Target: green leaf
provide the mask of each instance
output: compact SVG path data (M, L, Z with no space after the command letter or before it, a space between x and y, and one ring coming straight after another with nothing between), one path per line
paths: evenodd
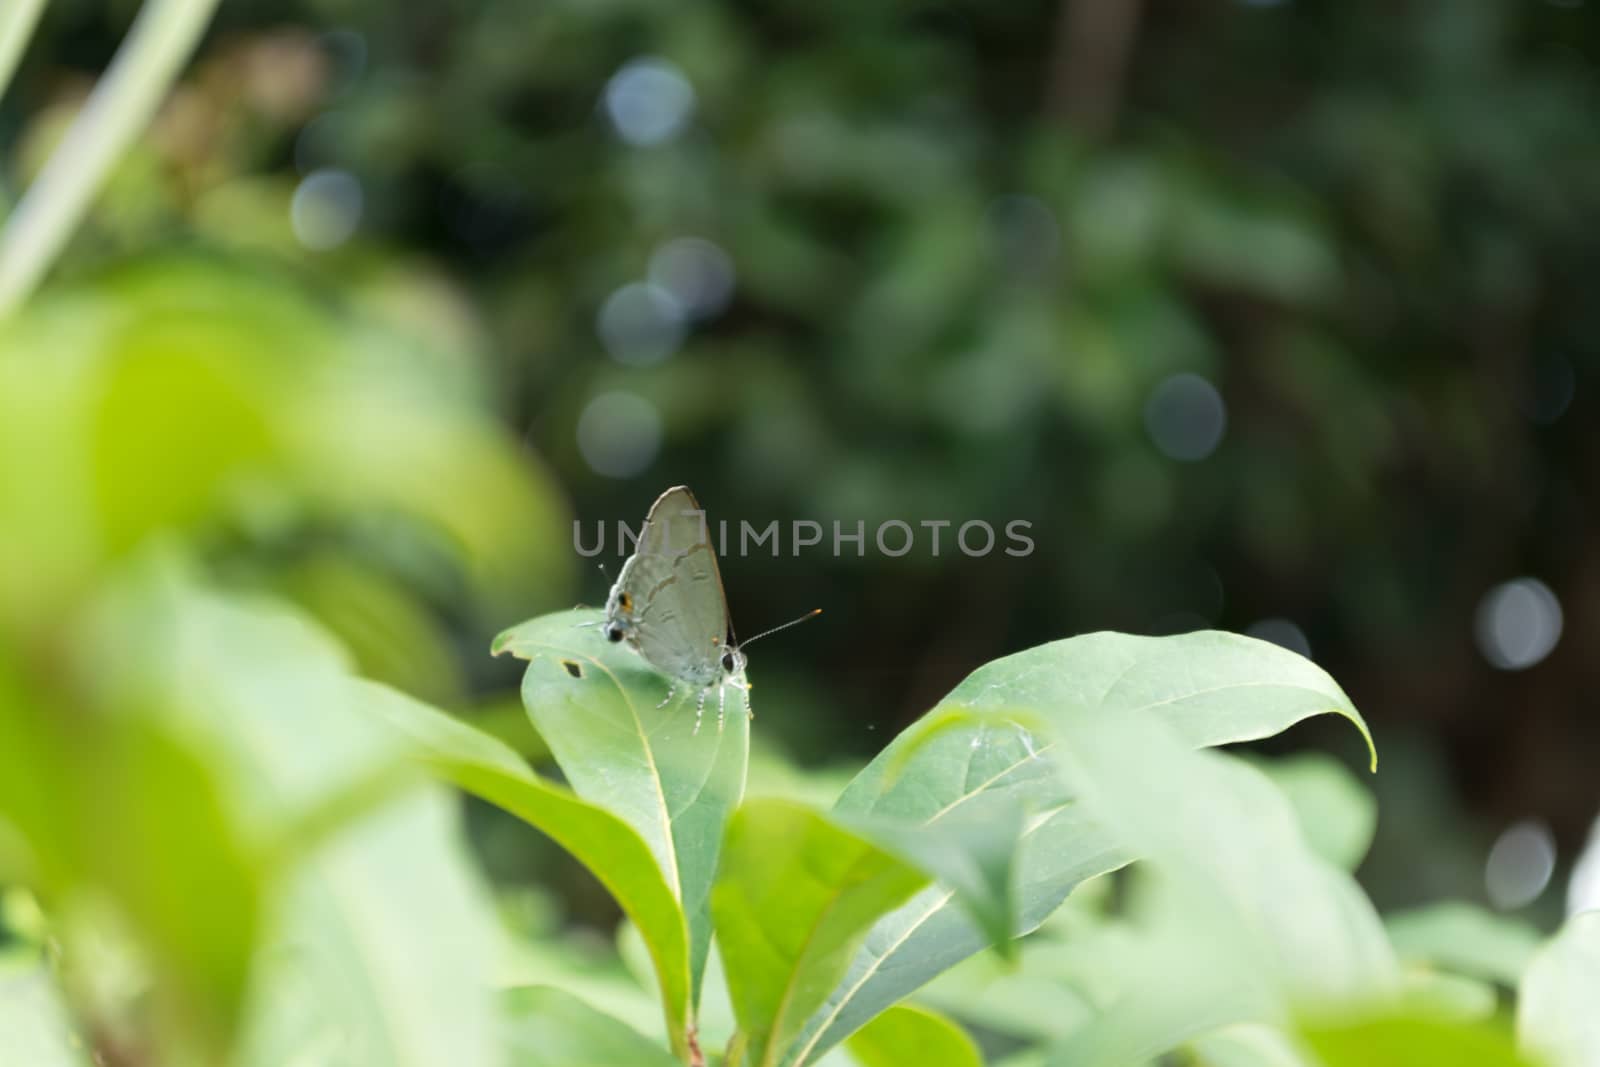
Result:
M1387 916L1386 924L1392 944L1403 959L1516 987L1542 939L1534 925L1520 919L1493 913L1477 905L1459 901L1447 901Z
M1203 631L1171 637L1145 637L1114 633L1096 633L1046 644L987 664L963 681L939 706L970 709L1030 709L1043 714L1072 709L1094 709L1106 715L1157 714L1190 746L1203 747L1270 737L1309 717L1334 713L1351 721L1366 743L1374 771L1377 763L1376 749L1364 720L1331 677L1309 660L1268 642L1220 631Z
M295 1062L480 1065L497 1061L494 1002L487 988L498 934L460 838L455 801L442 789L420 781L329 834L319 825L322 843L287 875L252 983L251 1025L236 1063L273 1065ZM347 673L341 653L318 630L277 606L205 594L174 580L157 580L132 587L109 610L107 637L94 660L101 682L136 707L150 707L203 746L231 804L264 841L275 841L349 788L404 760L406 748L359 706L365 690Z
M1300 1005L1327 1011L1391 999L1398 990L1397 968L1375 912L1348 875L1311 851L1286 800L1267 778L1240 760L1222 754L1190 751L1162 720L1083 713L1057 716L1064 773L1096 819L1142 858L1139 870L1148 877L1148 890L1136 914L1148 935L1139 949L1116 963L1125 975L1122 991L1102 1017L1074 1034L1058 1049L1054 1062L1082 1067L1136 1062L1221 1025L1240 1022L1286 1023Z
M524 704L573 790L583 799L605 808L632 826L644 839L681 904L688 920L692 987L696 1001L711 936L709 896L727 819L743 794L749 746L748 720L742 705L729 708L719 729L715 694L699 733L694 733L696 694L680 692L666 707L658 707L667 692L667 680L631 649L605 640L597 624L604 618L598 611L573 611L544 616L522 624L496 638L494 652L507 652L529 661L522 687Z
M88 1067L90 1060L82 1040L74 1033L71 1021L52 974L29 952L13 952L0 958L0 1048L5 1050L6 1062L25 1067Z
M1491 1023L1460 1023L1433 1019L1400 1017L1371 1020L1339 1026L1305 1028L1300 1034L1323 1067L1417 1067L1426 1063L1454 1067L1531 1067L1530 1061L1520 1057L1505 1029Z
M898 1005L884 1012L850 1038L847 1044L850 1053L865 1067L902 1067L911 1063L921 1067L982 1067L982 1057L972 1039L953 1021L926 1008L907 1005Z
M927 877L897 858L803 806L780 800L757 800L740 807L729 824L722 864L711 899L719 946L750 1063L761 1067L777 1064L801 1026L842 977L854 951L872 923L924 885Z
M1082 881L1125 865L1134 855L1085 813L1062 774L1046 724L1052 716L1078 708L1113 717L1158 716L1191 745L1218 745L1270 736L1313 714L1328 712L1347 717L1371 743L1364 722L1337 685L1314 664L1275 645L1231 634L1208 632L1163 639L1101 633L1053 642L993 662L975 671L924 718L902 733L852 781L835 807L840 816L883 816L934 823L992 797L1006 798L1026 814L1014 871L1018 933L1034 930ZM844 980L806 1027L805 1053L814 1057L958 961L982 949L988 940L945 887L932 887L883 919L872 930Z
M676 1049L685 1049L691 1019L687 930L680 906L643 838L617 816L537 777L505 744L444 714L394 692L369 684L361 707L407 740L439 774L463 789L511 813L544 832L578 858L601 881L641 932L650 953L662 995L668 1030Z
M1517 1025L1521 1046L1556 1067L1592 1067L1600 1062L1600 990L1600 911L1589 911L1571 917L1559 933L1532 959L1523 978L1519 999Z
M1230 1025L1203 1035L1189 1044L1197 1067L1307 1067L1308 1060L1296 1047L1291 1038L1278 1028L1259 1024L1246 1023Z
M1256 766L1270 777L1288 799L1297 816L1304 836L1314 851L1342 870L1355 871L1370 847L1377 824L1377 804L1370 791L1338 760L1325 754L1312 752L1284 758L1257 761Z
M679 1060L620 1021L593 1008L576 997L554 988L538 986L515 989L505 995L506 1020L503 1029L510 1067L682 1067Z
M970 915L987 939L1007 958L1014 957L1014 938L1018 921L1013 876L1024 823L1024 814L1012 798L988 792L933 823L873 817L850 818L836 814L841 823L934 877Z
M1489 1018L1497 1010L1498 1000L1495 988L1486 982L1450 973L1421 968L1406 970L1402 975L1401 1003L1406 1015L1460 1021L1469 1021Z

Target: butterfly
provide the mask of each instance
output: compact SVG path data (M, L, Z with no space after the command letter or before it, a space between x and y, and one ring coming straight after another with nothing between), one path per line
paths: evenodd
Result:
M607 599L602 633L610 642L625 642L670 681L668 694L658 707L665 707L681 687L698 692L695 732L699 730L708 694L718 692L718 729L723 725L728 687L743 691L748 714L750 682L745 678L746 656L734 636L717 560L709 539L703 509L686 486L677 486L663 492L650 508L634 552L623 565ZM819 608L798 619L758 635L754 640L820 613Z

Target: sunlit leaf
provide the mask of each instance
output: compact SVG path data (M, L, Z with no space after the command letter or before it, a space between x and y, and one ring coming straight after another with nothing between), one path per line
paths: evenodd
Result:
M1308 844L1329 862L1347 871L1354 871L1369 850L1377 824L1377 806L1373 795L1341 762L1323 753L1304 753L1285 758L1258 761L1257 765L1283 792L1295 811Z
M1493 913L1478 905L1460 901L1444 901L1408 911L1388 914L1385 920L1391 941L1402 958L1515 987L1541 943L1540 933L1530 922L1510 916Z
M1295 1045L1292 1039L1280 1029L1259 1024L1233 1024L1201 1036L1188 1045L1198 1067L1310 1067L1307 1058Z
M1286 800L1268 779L1241 761L1218 753L1190 752L1162 721L1081 712L1057 717L1063 764L1087 808L1141 858L1149 890L1135 917L1147 935L1133 952L1112 964L1126 975L1122 992L1096 1020L1068 1037L1052 1061L1082 1067L1137 1062L1219 1026L1242 1022L1286 1024L1301 1005L1326 1009L1385 1002L1398 993L1397 968L1375 912L1349 876L1311 851Z
M1554 939L1534 956L1523 978L1518 1003L1517 1029L1521 1045L1555 1067L1594 1067L1600 1063L1600 1014L1595 1010L1600 1001L1600 911L1591 911L1572 916Z
M612 1016L606 1015L566 992L548 987L525 987L508 992L504 1001L506 1020L502 1028L506 1041L508 1067L682 1067L680 1061Z
M711 936L709 895L726 821L742 795L748 752L748 720L741 700L728 710L719 729L715 694L699 733L695 733L695 693L681 694L661 708L668 682L632 649L606 641L596 623L603 617L596 611L572 611L536 618L500 635L493 648L529 660L522 688L524 704L570 785L581 798L606 809L632 826L646 840L665 878L683 904L689 927L693 988L698 988Z
M1400 1017L1358 1022L1347 1025L1304 1029L1300 1034L1323 1067L1417 1067L1424 1064L1447 1064L1453 1067L1533 1067L1532 1063L1519 1055L1508 1032L1493 1023L1454 1023L1432 1019Z
M957 1025L938 1013L917 1006L899 1005L884 1012L850 1038L847 1044L850 1053L864 1067L900 1067L911 1064L921 1067L982 1067L982 1057L972 1039Z
M747 1045L747 1062L755 1067L778 1064L792 1038L843 975L851 956L873 922L911 895L928 880L922 873L809 809L785 800L755 800L738 809L729 825L722 863L711 901L734 1009Z
M438 787L417 783L319 837L322 843L288 871L253 983L251 1024L239 1063L277 1066L289 1062L479 1065L497 1061L493 1000L488 985L496 935L485 898L464 852L451 799ZM199 592L181 582L164 578L132 586L109 609L95 659L103 681L139 706L162 709L163 719L204 745L225 786L225 798L264 841L273 841L355 783L400 762L407 752L401 740L354 706L362 693L336 648L314 627L279 608Z
M368 684L360 706L410 743L437 772L464 789L522 819L553 838L588 867L638 927L649 950L662 994L668 1029L676 1045L683 1046L691 1019L687 930L681 909L646 843L634 829L612 813L538 777L503 743L454 719L392 691Z
M1365 724L1336 683L1310 661L1267 643L1220 632L1160 639L1101 633L1050 643L985 665L960 684L933 712L901 734L851 783L836 805L840 815L874 814L935 823L981 798L1000 797L1027 813L1014 873L1019 932L1035 929L1083 880L1125 865L1135 854L1082 810L1047 733L1052 716L1077 710L1111 717L1156 716L1192 745L1217 745L1270 736L1313 714L1331 713L1347 717L1366 738ZM944 887L933 887L881 920L869 935L846 978L806 1027L806 1055L830 1048L877 1013L984 946L988 940Z
M81 1038L75 1033L53 976L31 952L0 953L0 1049L5 1050L6 1062L25 1067L88 1067L90 1060Z

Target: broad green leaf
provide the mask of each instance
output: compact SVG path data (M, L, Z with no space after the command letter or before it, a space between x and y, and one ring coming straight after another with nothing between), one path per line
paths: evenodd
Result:
M748 720L734 690L720 729L717 724L718 696L712 694L701 729L695 734L696 694L681 692L662 708L668 681L631 649L605 640L598 625L604 616L598 611L572 611L539 617L498 636L493 650L529 660L522 689L525 706L569 783L580 797L613 813L641 834L681 903L688 922L692 982L696 1000L711 936L709 896L727 819L743 794L749 743Z
M267 879L262 856L247 837L215 749L158 716L133 713L104 717L91 737L82 737L72 795L55 799L77 810L78 875L83 885L108 890L133 927L150 960L155 977L153 1022L161 1028L166 1054L179 1063L185 1054L220 1056L232 1046L240 1026L266 904Z
M1308 844L1327 861L1344 870L1355 871L1370 847L1377 824L1377 804L1370 791L1337 759L1322 753L1310 752L1283 758L1259 760L1255 765L1273 780L1292 805Z
M460 839L456 806L442 789L420 782L352 820L288 873L254 980L253 1016L239 1064L356 1063L398 1067L446 1062L461 1067L498 1063L494 1000L488 988L497 934ZM127 590L113 615L96 660L103 682L139 705L163 709L167 719L208 747L212 765L224 771L227 798L268 841L350 786L406 758L406 746L357 706L365 691L347 672L341 655L318 630L280 608L202 593L178 583L159 579Z
M75 1032L53 976L31 951L13 951L0 956L0 1049L4 1050L5 1062L24 1067L88 1067L90 1059L82 1040Z
M1497 1010L1498 1000L1495 988L1487 982L1454 974L1423 968L1405 970L1402 975L1401 1005L1406 1015L1456 1021L1471 1021L1489 1018Z
M970 675L928 715L897 737L847 788L835 808L841 816L878 815L933 823L991 797L1004 798L1026 814L1014 875L1018 933L1027 933L1044 921L1080 882L1128 863L1134 854L1084 813L1065 779L1045 725L1052 716L1077 709L1112 716L1157 715L1191 745L1228 744L1272 735L1311 715L1328 712L1348 717L1371 746L1365 724L1338 686L1313 663L1271 644L1231 634L1209 632L1161 639L1102 633L1053 642L990 663ZM871 932L844 980L806 1027L805 1053L814 1057L949 967L983 948L988 939L944 887L933 887L881 920Z
M332 313L326 303L254 271L229 269L214 258L169 258L132 265L43 295L5 323L0 340L0 628L35 631L55 622L46 616L80 600L118 559L153 538L194 536L214 545L221 528L253 532L267 516L277 538L289 523L355 527L375 516L385 543L401 536L428 542L498 612L536 596L559 596L571 573L563 503L553 480L487 412L472 359L443 365L411 339L383 333L360 315ZM360 536L327 542L371 544Z
M1189 1045L1196 1067L1309 1067L1307 1058L1288 1035L1278 1028L1259 1024L1246 1023L1229 1025L1201 1036Z
M1169 724L1181 739L1196 748L1271 737L1300 721L1319 714L1337 714L1348 719L1365 739L1374 770L1378 756L1365 722L1335 681L1308 659L1268 642L1220 631L1203 631L1170 637L1147 637L1113 633L1098 633L1057 641L991 662L971 674L939 706L972 709L1032 710L1047 715L1069 709L1094 709L1109 716L1154 712Z
M1541 944L1541 935L1531 923L1513 917L1494 913L1478 905L1460 901L1446 901L1387 916L1385 922L1392 944L1403 959L1515 987Z
M375 685L364 685L367 693L360 706L395 732L405 736L436 771L457 786L521 818L554 839L588 867L638 927L651 956L663 1000L669 1035L681 1048L691 1022L687 931L679 903L640 835L615 815L539 778L505 744L425 705Z
M61 709L43 688L30 693L0 662L0 860L9 875L40 887L49 900L73 901L104 893L139 943L151 971L147 1036L169 1056L222 1056L231 1045L239 1026L263 911L265 867L207 743L163 717L130 692L108 707Z
M506 994L504 1002L506 1019L502 1027L508 1054L507 1067L681 1067L681 1062L661 1046L650 1041L615 1018L594 1009L580 999L558 989L538 986L515 989Z
M843 975L851 957L872 923L914 893L928 879L906 863L803 806L780 800L758 800L742 806L729 823L722 864L712 896L719 948L750 1065L765 1067L778 1063L790 1041Z
M1505 1029L1495 1024L1451 1022L1425 1018L1396 1017L1375 1019L1336 1026L1303 1028L1300 1035L1323 1067L1417 1067L1436 1064L1451 1067L1533 1067L1530 1062L1519 1055Z
M916 1006L898 1005L881 1014L850 1038L847 1044L850 1053L864 1067L982 1067L982 1058L975 1043L958 1025L938 1013Z
M986 937L1007 959L1013 957L1017 922L1013 875L1024 823L1023 812L1013 800L998 793L987 793L933 823L875 817L838 817L843 824L934 877L970 915Z
M1101 1018L1073 1035L1059 1048L1054 1062L1088 1067L1138 1061L1221 1025L1242 1022L1286 1023L1294 1009L1305 1004L1324 1010L1392 998L1399 984L1396 966L1376 914L1348 876L1311 851L1286 800L1270 781L1242 761L1221 754L1189 751L1164 721L1081 713L1057 716L1064 772L1095 817L1140 856L1152 890L1138 912L1150 935L1137 953L1115 965L1127 975L1123 992Z
M1528 1051L1541 1057L1553 1067L1593 1067L1600 1064L1600 1000L1600 911L1588 911L1570 918L1559 933L1533 957L1523 978L1519 997L1517 1025L1520 1044Z
M993 1032L1028 1041L1059 1039L1089 1019L1092 1010L1081 990L1065 985L1057 967L1056 951L1069 947L1079 949L1096 960L1110 946L1089 936L1072 937L1069 943L1058 943L1042 930L1020 942L1020 960L1012 964L988 953L974 955L941 974L917 993L917 1001L939 1009L966 1023Z

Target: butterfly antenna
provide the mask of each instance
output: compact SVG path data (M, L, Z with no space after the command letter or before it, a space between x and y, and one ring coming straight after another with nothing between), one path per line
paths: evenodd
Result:
M813 618L822 613L822 608L816 608L797 618L764 631L740 643L738 647L742 649L755 641Z

